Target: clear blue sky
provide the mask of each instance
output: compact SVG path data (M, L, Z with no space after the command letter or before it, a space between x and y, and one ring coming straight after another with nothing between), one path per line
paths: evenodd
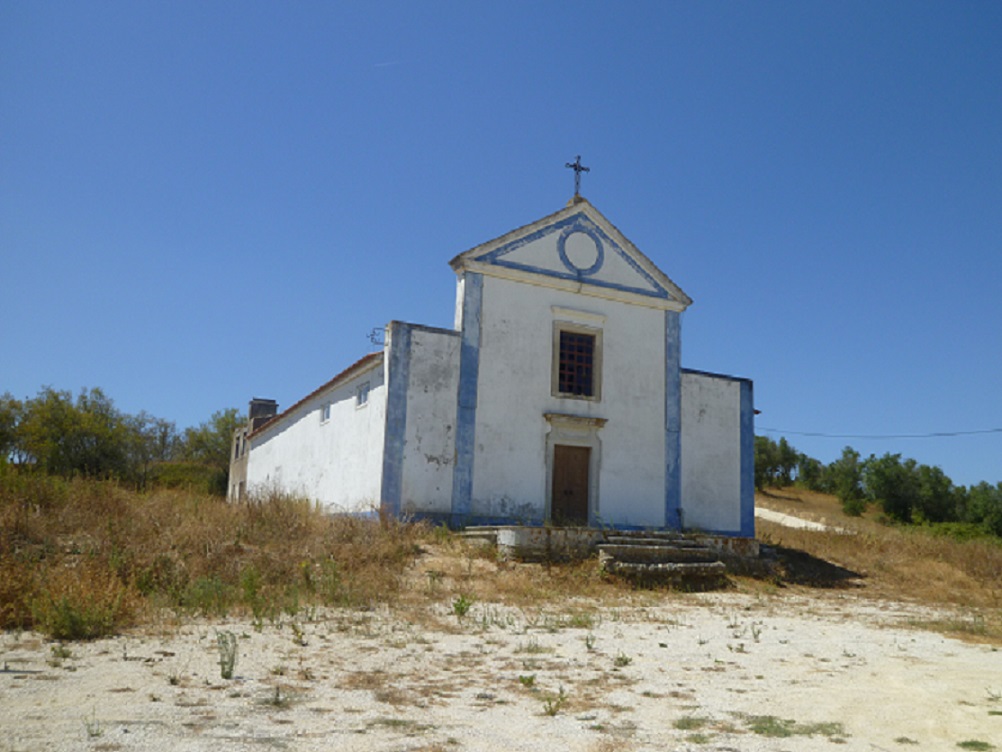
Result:
M144 410L187 427L258 395L287 406L372 349L366 333L392 319L451 327L454 297L451 256L563 207L573 191L573 174L563 166L579 153L589 167L581 192L695 300L683 319L683 366L753 378L759 429L848 434L917 434L1002 428L1002 4L995 2L394 2L0 2L0 390L33 397L44 384L73 391L100 386L126 413ZM849 443L864 453L894 451L943 468L957 483L1002 480L1002 432L954 438L880 440L811 438L785 434L796 447L829 462Z

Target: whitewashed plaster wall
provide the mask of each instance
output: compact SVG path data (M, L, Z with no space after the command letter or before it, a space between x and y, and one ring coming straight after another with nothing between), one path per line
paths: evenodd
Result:
M248 467L248 490L252 493L278 489L317 501L331 512L367 513L378 508L381 476L386 397L382 358L375 360L367 370L312 396L287 415L252 438ZM368 401L363 405L356 404L358 386L369 384ZM329 403L331 407L330 420L321 421L322 406Z
M683 371L681 381L682 407L682 491L683 519L685 527L720 532L738 531L741 527L741 380L690 371Z
M404 514L419 513L450 514L451 508L455 451L455 436L460 340L459 332L410 325L410 354L401 491L401 510Z
M478 394L471 512L475 515L543 519L548 494L546 461L547 411L607 420L597 431L599 442L596 523L661 527L665 522L665 312L655 309L486 276L483 285ZM551 391L554 321L575 321L602 329L601 399L597 401L553 397Z

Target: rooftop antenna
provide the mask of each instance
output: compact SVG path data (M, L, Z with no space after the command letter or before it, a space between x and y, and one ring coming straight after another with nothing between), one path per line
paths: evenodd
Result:
M580 196L580 190L581 172L590 172L590 168L582 165L581 162L581 156L577 154L575 162L569 162L565 164L565 167L575 170L575 188L574 197L576 198Z

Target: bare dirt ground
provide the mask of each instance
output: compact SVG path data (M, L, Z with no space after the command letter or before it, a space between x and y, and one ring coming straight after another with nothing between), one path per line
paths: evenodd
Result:
M760 593L646 594L620 607L573 600L524 609L474 602L461 620L449 597L431 598L421 611L326 610L276 623L245 620L163 625L116 638L59 646L31 633L6 633L0 641L0 751L49 750L463 750L852 750L940 750L1002 747L1002 653L997 646L965 643L922 628L921 623L961 617L908 604L869 601L852 594L777 591ZM234 678L222 679L217 635L229 632L237 638Z

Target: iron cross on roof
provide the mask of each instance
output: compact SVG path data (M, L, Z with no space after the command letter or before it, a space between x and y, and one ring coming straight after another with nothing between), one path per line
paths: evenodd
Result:
M580 196L580 188L581 172L590 172L590 168L586 167L581 164L581 156L577 155L575 162L571 163L571 162L566 163L565 167L575 170L575 197Z

